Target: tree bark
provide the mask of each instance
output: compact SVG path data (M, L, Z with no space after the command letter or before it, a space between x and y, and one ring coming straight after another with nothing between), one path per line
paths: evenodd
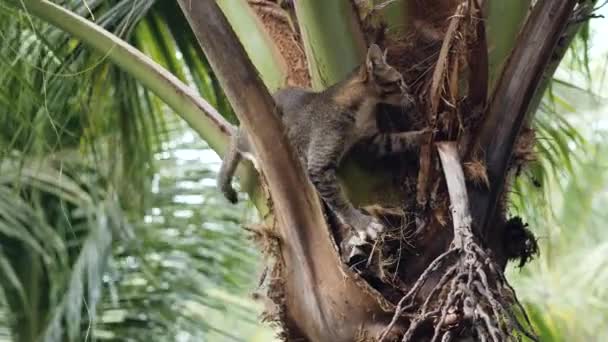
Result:
M552 59L555 48L567 25L576 4L577 0L540 0L534 7L520 35L517 43L504 69L491 100L481 127L477 135L473 149L482 149L490 185L490 190L475 187L471 187L473 215L478 234L487 237L491 232L490 221L494 216L496 205L502 195L515 141L523 125L531 103L540 84L547 66Z

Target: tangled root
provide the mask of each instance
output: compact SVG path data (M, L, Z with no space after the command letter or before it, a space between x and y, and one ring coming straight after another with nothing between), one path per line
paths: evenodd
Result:
M410 290L398 303L393 319L380 338L381 342L400 318L405 315L411 317L411 322L401 341L414 341L414 337L424 323L434 324L434 333L431 341L450 341L464 328L474 331L480 341L518 341L518 336L512 332L518 332L537 342L528 318L514 291L498 267L471 235L466 237L462 247L453 246L433 261ZM425 283L434 275L443 274L422 305L416 312L410 312L416 306L415 299ZM523 325L518 315L525 319Z
M439 143L438 148L445 175L450 197L454 229L454 239L448 250L437 257L426 269L404 297L399 301L392 320L378 339L382 342L401 317L410 317L410 323L401 341L414 341L417 333L425 326L431 325L433 329L432 342L439 341L444 342L449 341L465 332L475 335L479 341L518 341L521 334L534 341L538 341L526 312L499 267L477 241L471 228L471 219L464 177L457 150L453 143ZM421 306L416 304L416 299L424 285L430 278L439 279Z

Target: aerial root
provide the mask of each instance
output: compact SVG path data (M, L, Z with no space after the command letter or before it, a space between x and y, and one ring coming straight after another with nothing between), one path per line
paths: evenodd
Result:
M463 247L452 247L434 260L422 274L408 293L400 300L390 323L381 334L379 341L383 341L400 318L410 317L410 325L402 337L402 342L415 341L416 335L425 323L432 323L434 328L431 342L448 341L461 334L470 334L476 336L477 340L493 342L518 341L521 333L533 341L538 341L523 307L497 265L488 257L486 252L475 242L471 235L464 239ZM418 310L412 312L416 306L416 298L423 286L432 275L442 274Z
M421 333L430 334L427 330L430 322L433 332L431 342L448 341L461 336L473 336L479 341L501 342L506 341L518 341L521 334L533 341L538 341L528 317L518 298L499 267L478 243L471 228L472 220L470 214L464 175L456 146L453 142L437 143L450 197L454 232L454 238L448 250L437 257L420 276L408 292L398 303L392 320L379 337L379 342L383 341L399 319L408 318L410 323L402 338L402 342L420 340L416 335ZM420 306L421 289L430 278L439 279Z

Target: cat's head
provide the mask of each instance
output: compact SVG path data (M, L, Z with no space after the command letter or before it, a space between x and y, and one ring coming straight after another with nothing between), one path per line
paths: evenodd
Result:
M378 45L372 44L368 50L365 65L361 68L362 76L367 84L369 90L373 92L378 102L397 106L408 107L413 106L414 100L409 91L409 89L405 83L400 72L386 62L386 52L382 52Z

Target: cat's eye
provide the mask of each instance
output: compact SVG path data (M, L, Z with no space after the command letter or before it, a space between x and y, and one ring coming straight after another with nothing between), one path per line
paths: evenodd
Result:
M403 93L403 89L402 88L398 82L394 82L383 86L382 85L380 91L383 96L385 96Z

